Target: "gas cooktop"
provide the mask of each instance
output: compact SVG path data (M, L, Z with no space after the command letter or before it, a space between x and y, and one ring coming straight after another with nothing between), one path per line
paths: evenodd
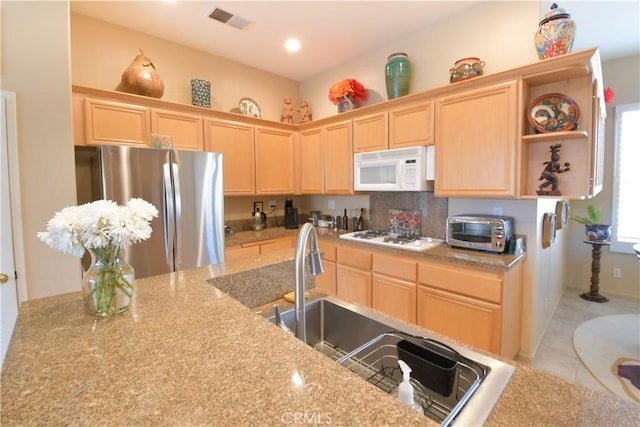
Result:
M443 243L443 240L429 237L423 237L415 235L405 235L397 234L382 230L366 230L349 233L341 234L339 238L371 244L418 252L425 251L433 248Z

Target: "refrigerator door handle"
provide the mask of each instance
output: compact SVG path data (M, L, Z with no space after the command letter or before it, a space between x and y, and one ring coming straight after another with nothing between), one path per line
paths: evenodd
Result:
M175 266L176 272L182 263L182 224L181 220L182 212L181 190L180 181L179 165L176 163L172 163L172 167L174 192L174 201L175 205L174 209L175 217L175 235L174 254Z
M166 162L163 166L163 201L165 213L164 220L165 251L166 255L166 260L172 271L175 269L174 250L175 223L174 216L175 211L174 200L172 193L172 188L170 164Z

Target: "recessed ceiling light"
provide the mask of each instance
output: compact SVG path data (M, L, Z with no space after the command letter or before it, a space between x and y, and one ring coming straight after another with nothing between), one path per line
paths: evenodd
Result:
M290 52L296 52L300 50L301 45L299 41L300 40L298 40L294 38L291 38L285 41L285 49Z

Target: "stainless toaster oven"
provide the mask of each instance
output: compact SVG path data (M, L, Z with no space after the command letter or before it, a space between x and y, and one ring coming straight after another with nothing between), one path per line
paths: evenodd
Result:
M509 247L510 242L514 235L514 221L512 217L503 216L472 214L467 214L463 215L448 216L446 227L446 241L450 246L467 248L500 253L507 251Z

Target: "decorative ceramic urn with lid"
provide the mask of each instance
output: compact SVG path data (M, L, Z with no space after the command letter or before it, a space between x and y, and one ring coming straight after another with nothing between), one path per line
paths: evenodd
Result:
M550 9L539 23L539 27L534 37L536 50L540 59L546 59L572 52L571 51L575 36L575 22L569 18L572 16L563 8L559 8L557 4L553 3Z

